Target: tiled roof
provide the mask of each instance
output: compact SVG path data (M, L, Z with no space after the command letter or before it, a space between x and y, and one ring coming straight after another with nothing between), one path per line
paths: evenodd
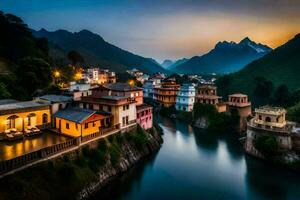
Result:
M104 85L104 87L110 89L110 90L123 91L133 91L142 90L144 89L136 86L132 86L127 83L123 83L117 82L119 83L113 83Z
M247 97L247 95L239 93L235 93L235 94L228 95L231 97Z
M0 111L11 110L24 109L38 107L48 106L50 104L46 103L39 102L33 101L22 101L24 102L19 102L4 104L0 105Z
M74 122L78 123L82 123L83 121L87 119L92 115L96 113L96 111L87 109L77 108L69 108L67 109L58 111L54 116L60 118L68 120Z
M60 95L45 95L41 96L38 98L52 102L67 102L72 100L72 97L68 96Z
M137 111L140 110L148 109L151 108L151 109L154 108L150 105L146 104L140 104L142 105L137 105L136 107Z

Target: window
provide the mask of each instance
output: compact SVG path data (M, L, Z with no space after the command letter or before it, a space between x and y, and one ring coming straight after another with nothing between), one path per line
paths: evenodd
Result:
M42 120L43 124L48 123L48 116L45 112L42 116Z
M122 117L122 124L124 127L125 123L126 118L124 117Z
M66 129L69 129L69 123L66 123Z
M85 129L89 128L88 127L88 123L85 123L84 126Z
M95 126L95 122L94 121L92 125L93 125L94 128Z
M259 120L262 120L262 116L260 114L259 116Z
M75 127L77 131L78 129L78 124L75 124Z

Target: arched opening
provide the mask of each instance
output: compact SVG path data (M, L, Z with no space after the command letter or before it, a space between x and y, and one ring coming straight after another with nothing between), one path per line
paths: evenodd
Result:
M270 117L266 117L265 120L267 122L271 122L271 118Z
M36 116L36 114L35 113L31 113L27 115L27 119L28 119L27 125L30 126L32 125L32 118Z
M8 129L12 129L15 128L16 123L15 122L16 119L19 118L17 115L13 115L7 118L6 128Z
M48 123L48 116L45 112L42 116L42 120L43 124Z

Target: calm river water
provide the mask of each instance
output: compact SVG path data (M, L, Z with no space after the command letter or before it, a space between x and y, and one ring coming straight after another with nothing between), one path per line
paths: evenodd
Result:
M300 177L297 173L280 168L277 168L252 158L245 156L242 147L237 138L231 134L216 134L193 128L185 123L157 116L157 120L164 131L164 143L158 153L131 170L130 172L115 181L109 186L98 192L93 200L112 199L135 200L185 199L262 199L300 199Z

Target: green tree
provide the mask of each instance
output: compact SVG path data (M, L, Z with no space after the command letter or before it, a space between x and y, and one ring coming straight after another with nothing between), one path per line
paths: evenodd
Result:
M291 95L291 94L288 87L285 85L283 84L276 88L276 89L274 93L274 99L273 101L275 105L280 106L286 107L286 106L290 105Z
M27 57L19 61L19 64L15 73L18 78L17 82L20 85L24 88L24 92L26 92L28 98L38 89L43 89L47 88L50 84L52 80L51 73L50 65L44 60L40 58L31 57Z
M253 144L254 142L254 147L261 153L265 156L268 157L274 156L278 152L279 146L278 148L278 143L275 137L270 135L262 135L264 136L260 136L255 139L254 138Z
M84 58L81 54L76 51L73 50L69 52L68 55L67 54L69 60L71 61L72 65L83 64L84 62Z
M259 103L257 104L266 104L270 103L271 99L271 97L274 87L272 82L267 80L264 79L266 78L260 77L255 77L256 85L253 92L255 100Z
M4 99L12 97L10 96L12 95L8 92L6 87L4 83L0 82L0 99Z

